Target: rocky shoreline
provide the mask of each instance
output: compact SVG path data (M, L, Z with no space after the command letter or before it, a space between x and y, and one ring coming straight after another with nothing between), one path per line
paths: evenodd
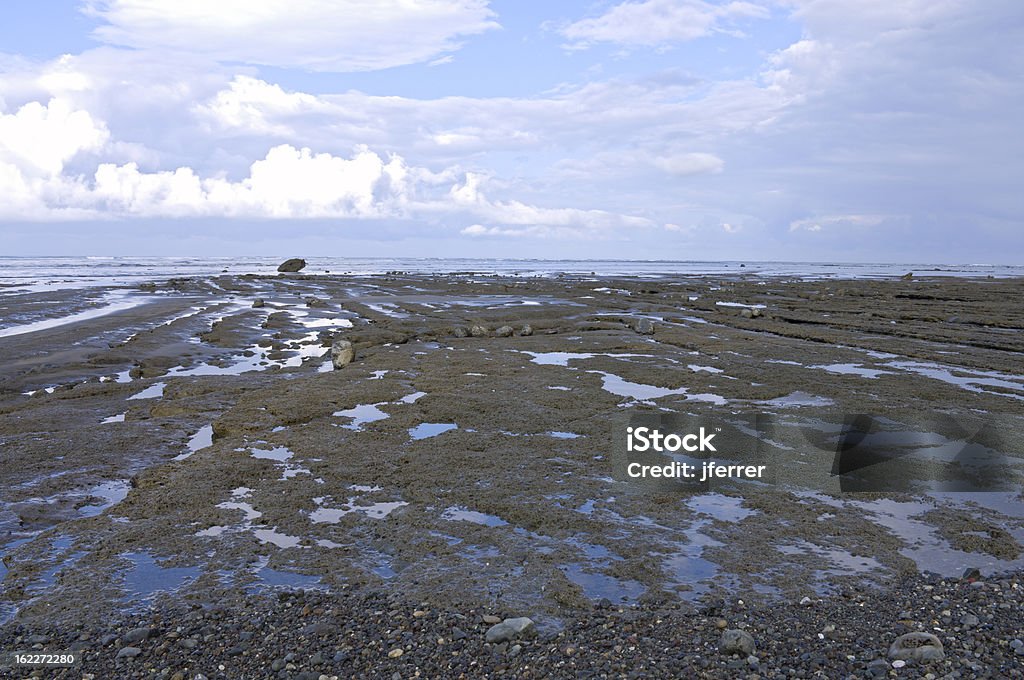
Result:
M0 651L80 648L86 660L74 670L43 670L41 677L416 677L643 677L919 677L1020 677L1024 514L1019 479L1024 438L1024 312L1006 303L1024 295L1019 279L811 280L732 276L530 278L392 273L386 276L233 275L165 281L128 289L36 291L3 295L0 311L40 330L0 336ZM741 483L705 492L647 493L612 476L612 444L632 415L674 413L710 418L770 413L779 438L820 429L835 412L883 414L886 434L946 450L968 423L995 421L1009 488L979 494L920 488L847 494L829 486L828 461L809 448L789 460L796 476L771 484ZM488 630L523 616L511 640Z
M0 665L5 677L100 678L280 678L284 679L456 677L569 678L589 677L812 678L1024 678L1024 649L1020 613L1024 608L1024 575L1014 574L988 579L942 579L931 574L906 578L885 590L845 590L835 596L752 607L737 599L691 605L677 601L621 607L605 602L586 609L566 611L564 629L539 633L529 630L502 639L489 635L501 617L494 612L470 609L459 611L403 600L395 593L328 594L314 591L290 591L215 605L186 607L174 602L101 624L59 628L43 625L10 625L0 630L0 648L7 650L74 650L82 654L79 666L41 671ZM929 655L899 653L897 639L933 635L937 645Z

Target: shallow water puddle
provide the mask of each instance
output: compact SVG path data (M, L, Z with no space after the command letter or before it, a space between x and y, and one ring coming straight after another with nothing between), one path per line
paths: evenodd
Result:
M92 505L86 505L79 508L78 512L81 517L92 517L117 504L126 498L131 488L130 480L114 480L97 485L87 492L87 496L105 499L103 503Z
M350 418L352 422L340 426L346 429L356 430L360 430L365 424L385 419L391 416L378 408L390 402L379 402L374 404L364 404L358 405L352 408L335 412L332 415L336 417L341 417Z
M468 509L464 507L456 506L448 508L442 512L441 519L449 521L465 521L490 527L506 526L509 523L495 515L493 515Z
M695 512L711 516L716 519L728 522L738 522L750 516L757 514L757 511L743 507L743 499L716 493L710 493L694 496L686 500L684 504Z
M458 425L453 423L422 423L408 430L410 437L414 440L420 440L437 436L451 430L458 428Z
M892 361L883 365L909 372L957 386L969 391L1019 399L1024 399L1024 377L993 371L981 371L927 362L903 361ZM1012 391L1006 392L983 389L987 387L994 387Z
M784 407L782 408L795 407L823 407L832 405L836 402L829 398L800 391L796 391L787 395L767 400L756 402L767 406Z
M121 294L112 294L105 297L109 300L119 300L97 308L52 319L48 319L31 323L0 328L0 337L7 337L46 330L83 321L97 318L143 305L150 302L150 298L134 298Z
M175 456L172 460L178 461L186 459L198 451L206 448L212 445L213 441L213 427L211 423L202 427L193 435L187 443L187 452Z
M275 447L269 450L259 449L250 449L250 455L254 458L273 461L282 463L292 458L295 454L286 447Z
M614 603L633 603L646 592L646 587L641 583L634 580L620 579L596 571L592 571L579 564L572 564L559 567L568 579L580 588L588 599L596 601L606 599Z
M324 503L329 499L325 497L318 497L313 500L320 507L309 513L310 520L314 523L338 523L347 514L358 512L375 519L383 519L396 509L409 505L406 501L400 501L377 502L364 505L355 503L359 497L350 497L341 508L334 508L324 507Z
M702 556L704 549L708 547L721 547L722 543L701 533L700 529L707 524L709 520L699 520L683 532L687 539L686 543L677 544L680 550L666 556L663 562L663 571L667 572L672 583L677 586L677 592L685 592L684 599L694 599L709 591L711 586L706 582L715 578L719 571L719 566ZM689 585L689 590L682 590Z
M163 396L166 383L162 382L158 382L134 395L127 398L129 400L140 400L145 399L158 398Z
M628 353L597 353L575 352L538 352L522 351L518 353L530 355L532 363L539 365L551 365L568 367L568 361L589 359L598 356L602 356L614 358L627 358L648 357L652 355Z
M831 373L843 375L856 375L864 377L868 379L876 379L881 375L892 375L893 371L888 371L868 368L858 363L834 363L836 364L818 365L812 365L807 368L824 370Z
M298 547L303 548L309 547L300 545L302 538L278 532L276 527L273 528L256 528L252 529L252 533L260 542L272 544L282 549Z
M674 389L661 387L628 381L617 375L601 371L589 371L602 376L602 386L605 391L615 395L630 398L637 401L646 401L672 395L686 394L688 390L684 387Z
M164 567L159 565L154 557L147 552L121 554L120 557L131 562L131 566L124 575L124 587L130 600L148 600L160 593L174 593L200 577L201 571L198 567Z
M752 304L737 302L727 302L719 301L715 303L718 306L734 308L761 309L766 309L766 304Z
M986 574L1015 570L1024 565L1024 555L1015 560L1002 560L985 553L960 551L938 534L937 528L919 517L937 507L934 503L922 501L899 502L888 498L872 501L849 501L849 505L860 508L872 515L878 523L904 542L906 546L898 552L911 559L920 570L933 572L945 576L958 576L968 567L980 568Z

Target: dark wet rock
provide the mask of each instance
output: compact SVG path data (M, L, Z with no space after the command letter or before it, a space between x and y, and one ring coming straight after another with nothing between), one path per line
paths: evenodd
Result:
M290 258L279 265L277 271L280 272L293 273L302 270L307 264L305 260L300 258Z
M265 307L265 302L263 298L255 298L252 303L252 308L261 308Z
M142 627L131 630L123 636L124 643L133 644L144 640L151 636L152 630L147 627Z
M971 567L965 570L961 578L968 581L976 581L981 579L981 573L979 569Z
M914 661L920 663L931 663L943 660L945 656L942 643L936 635L923 632L912 632L900 636L891 644L888 654L890 658L895 660Z
M729 655L735 654L746 657L754 654L756 650L756 645L752 636L745 631L737 629L729 629L724 631L719 642L719 649L722 654Z
M487 630L485 638L488 643L497 644L533 635L536 631L535 623L530 619L526 617L517 617L515 618L508 618Z
M649 318L638 318L633 325L635 332L642 335L650 335L654 333L655 329L654 323Z
M351 342L344 339L337 339L333 341L331 348L331 358L334 369L339 369L352 362L355 357L355 351Z
M495 331L495 337L511 337L514 333L514 329L510 326L505 325L498 327Z

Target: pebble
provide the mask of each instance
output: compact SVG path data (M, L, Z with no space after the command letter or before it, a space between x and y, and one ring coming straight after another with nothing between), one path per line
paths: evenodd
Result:
M388 653L388 657L394 659L401 657L404 653L404 650L399 647L393 649Z
M121 648L117 653L115 658L119 659L124 658L133 658L141 654L142 650L136 647L127 646Z

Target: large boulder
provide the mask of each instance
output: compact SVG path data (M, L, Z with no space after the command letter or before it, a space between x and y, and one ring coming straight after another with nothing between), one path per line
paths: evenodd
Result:
M331 347L331 356L333 367L339 369L352 362L355 356L355 351L351 342L344 339L335 339Z
M284 272L293 273L302 270L307 264L305 260L300 258L290 258L279 265L277 272Z

